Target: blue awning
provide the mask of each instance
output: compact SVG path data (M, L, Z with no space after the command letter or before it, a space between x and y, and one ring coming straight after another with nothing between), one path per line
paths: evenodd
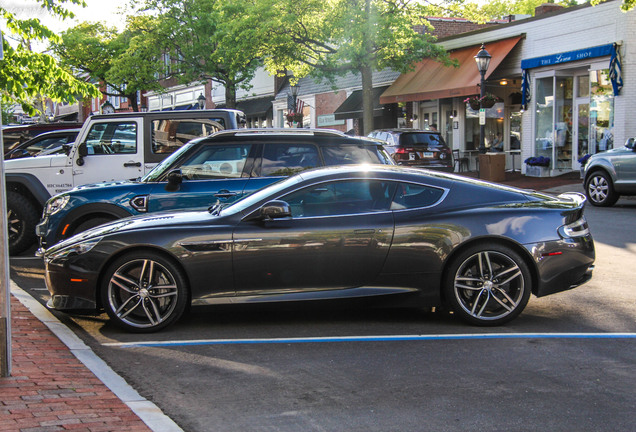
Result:
M528 69L584 60L601 57L610 56L610 75L615 97L619 94L623 84L621 71L622 71L620 52L616 43L582 49L527 59L521 61L522 75L522 104L525 108L530 99L530 86Z

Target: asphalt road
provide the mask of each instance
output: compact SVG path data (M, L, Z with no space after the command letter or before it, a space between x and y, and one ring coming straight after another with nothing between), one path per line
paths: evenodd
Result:
M597 260L593 279L581 288L542 298L532 298L523 314L507 326L488 329L465 326L448 313L411 310L353 308L246 306L197 308L173 327L153 335L125 334L108 323L105 315L72 317L56 312L103 359L145 397L153 401L186 431L535 431L633 431L636 427L636 291L633 278L636 261L636 199L623 199L615 207L604 210L587 205L586 214L596 242ZM46 301L41 262L27 255L11 258L11 278L40 301Z

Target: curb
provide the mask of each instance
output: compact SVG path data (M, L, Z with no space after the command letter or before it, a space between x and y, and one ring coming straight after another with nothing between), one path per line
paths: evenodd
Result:
M83 364L126 405L154 432L184 432L172 419L167 416L153 403L145 399L120 376L114 371L100 358L76 335L35 299L11 280L10 285L11 294L15 297L63 343L67 346L73 355Z

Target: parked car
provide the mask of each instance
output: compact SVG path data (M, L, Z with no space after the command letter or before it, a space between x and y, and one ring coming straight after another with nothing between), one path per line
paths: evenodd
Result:
M531 293L542 296L576 287L590 279L595 257L594 244L583 213L585 197L577 192L554 196L487 183L448 174L392 166L360 165L309 170L270 185L227 206L213 206L209 211L173 212L127 218L83 232L48 249L45 254L46 284L51 295L48 307L59 310L104 308L113 322L132 332L157 331L177 321L189 305L367 298L415 307L449 305L458 317L472 324L488 326L506 323L522 313Z
M66 129L43 133L21 144L16 145L10 150L4 154L4 160L15 159L26 157L35 156L39 154L51 154L54 152L64 152L63 145L73 143L81 129L77 128L73 129Z
M42 214L43 207L48 198L82 184L138 178L143 176L169 155L189 140L221 130L244 127L245 114L237 110L217 110L166 111L158 112L131 112L90 116L84 124L74 143L60 153L43 155L33 158L8 159L4 163L6 186L9 254L22 253L36 243L35 227Z
M389 153L398 165L413 167L435 169L449 172L453 171L454 167L451 149L446 144L440 132L429 130L401 129L383 129L373 131L367 136L378 139L386 142L385 148Z
M81 128L84 123L76 122L58 122L54 123L39 123L16 125L9 125L2 128L3 148L5 154L17 146L41 134L52 131L68 129Z
M226 204L280 179L306 169L322 166L360 163L381 164L393 164L392 160L377 141L364 138L353 138L336 131L293 129L243 129L220 132L209 137L191 142L165 160L140 180L115 182L82 186L53 197L46 203L42 219L36 230L40 240L40 252L60 240L87 229L112 220L128 216L167 210L184 209L205 209L219 201Z
M584 185L587 198L592 205L604 207L614 205L622 195L628 196L636 194L636 138L629 138L624 146L592 155L587 161L584 168Z

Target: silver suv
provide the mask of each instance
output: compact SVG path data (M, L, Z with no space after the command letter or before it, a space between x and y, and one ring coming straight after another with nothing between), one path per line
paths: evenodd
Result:
M584 169L584 185L587 198L592 205L604 207L614 205L621 195L636 195L636 138L629 138L626 142L625 146L592 155L587 162Z

